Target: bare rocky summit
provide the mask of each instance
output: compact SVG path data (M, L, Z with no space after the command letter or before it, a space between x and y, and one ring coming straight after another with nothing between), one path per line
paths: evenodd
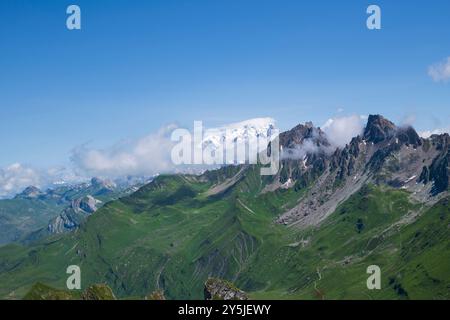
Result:
M344 148L338 148L331 152L325 137L319 128L313 128L312 124L296 127L295 131L282 134L280 140L283 148L302 150L306 146L304 153L301 158L286 158L282 160L282 166L276 186L281 187L307 188L307 192L294 208L289 209L278 217L276 221L283 224L300 226L317 225L332 213L336 207L367 183L381 184L410 191L413 200L432 205L441 198L440 193L447 194L450 178L448 163L450 158L449 148L450 138L448 134L434 135L427 139L421 138L412 127L398 127L393 123L380 115L370 115L363 133L353 139ZM315 148L311 148L307 143L312 141Z

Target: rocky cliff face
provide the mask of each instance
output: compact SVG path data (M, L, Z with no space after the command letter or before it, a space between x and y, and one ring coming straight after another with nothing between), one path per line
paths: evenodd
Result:
M116 298L112 290L108 285L104 284L94 284L89 287L82 293L81 298L84 300L116 300Z
M330 144L327 139L324 132L319 128L314 127L313 122L307 122L304 124L300 124L288 131L284 132L280 134L280 145L282 145L284 149L294 149L301 145L307 141L310 141L313 145L318 146L329 146Z
M214 278L210 278L205 282L204 294L205 300L248 300L248 297L246 293L235 287L232 283L225 280Z
M158 300L163 301L161 300L166 300L163 290L155 290L150 294L145 297L145 300Z
M417 200L431 204L436 202L440 193L447 192L449 185L449 134L431 136L430 139L422 139L412 127L397 127L390 121L379 115L370 115L363 134L354 138L343 148L339 148L330 153L327 148L326 138L321 135L319 129L314 130L311 124L305 127L299 127L295 134L288 132L280 140L291 149L302 149L307 141L314 138L316 149L308 149L304 156L303 161L284 161L279 180L286 187L285 181L290 181L289 186L295 186L301 183L301 187L307 187L308 191L304 199L295 207L282 214L277 220L280 223L291 225L315 225L319 223L335 210L338 204L345 200L363 185L369 182L386 185L411 191L411 196Z
M310 121L306 123L298 125L292 129L280 134L281 158L281 166L280 171L276 177L273 185L269 186L268 190L272 190L279 187L286 188L294 187L298 189L305 187L322 174L326 167L329 155L333 149L327 139L325 134L320 128L314 127Z
M54 234L62 233L73 230L77 228L84 222L86 218L97 210L97 205L101 202L89 195L80 199L73 200L70 206L64 210L61 214L50 222L47 229L49 233Z
M378 143L390 138L395 134L396 130L396 126L390 121L379 115L370 115L366 126L363 134L363 138L369 142Z
M431 144L430 148L438 151L435 157L432 162L429 166L424 165L423 167L418 181L424 183L424 184L433 183L431 191L432 195L437 195L442 192L449 189L450 177L449 167L450 153L449 147L450 143L450 137L447 133L442 135L434 135L430 137L429 144Z

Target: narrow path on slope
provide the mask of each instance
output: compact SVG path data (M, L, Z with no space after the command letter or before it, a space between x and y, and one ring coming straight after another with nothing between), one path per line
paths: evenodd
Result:
M251 213L254 214L256 214L253 210L248 207L238 198L237 197L237 202L243 207Z

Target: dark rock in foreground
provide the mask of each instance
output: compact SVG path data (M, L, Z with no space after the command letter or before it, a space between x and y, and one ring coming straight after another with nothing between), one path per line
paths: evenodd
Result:
M111 288L105 284L94 284L85 290L85 291L81 296L83 300L116 300L116 298Z
M79 291L69 291L56 289L41 283L36 283L24 297L23 300L117 300L112 290L108 285L104 284L94 284L89 287L80 295Z
M163 290L157 290L153 292L144 298L146 299L144 300L166 300Z
M248 300L248 295L236 287L231 283L225 280L214 278L210 278L205 282L204 294L205 300Z
M71 293L63 290L59 290L38 282L38 283L34 284L28 293L24 296L23 300L70 300L74 299L74 295Z

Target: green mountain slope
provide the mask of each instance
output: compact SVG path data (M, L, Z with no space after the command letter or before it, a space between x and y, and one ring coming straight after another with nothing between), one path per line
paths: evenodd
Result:
M87 223L74 233L49 238L29 247L10 245L0 249L0 296L4 298L20 298L38 281L60 289L65 288L67 266L74 264L81 266L83 290L93 283L107 283L118 297L143 297L148 293L162 288L169 299L203 299L203 283L211 276L229 280L248 293L251 298L297 299L378 298L449 298L450 272L448 263L450 256L448 195L430 208L411 202L408 192L386 187L368 184L344 201L321 225L307 228L291 228L274 222L277 216L295 205L304 195L308 187L281 189L271 192L263 191L273 178L260 176L258 166L248 167L230 167L196 176L183 175L161 176L132 195L108 203L87 219ZM380 265L382 272L382 289L378 291L366 289L366 267L372 264Z
M24 235L34 230L44 227L48 222L51 219L58 215L61 210L68 204L52 199L32 199L16 198L14 199L8 199L0 200L0 245L6 243L20 239Z

